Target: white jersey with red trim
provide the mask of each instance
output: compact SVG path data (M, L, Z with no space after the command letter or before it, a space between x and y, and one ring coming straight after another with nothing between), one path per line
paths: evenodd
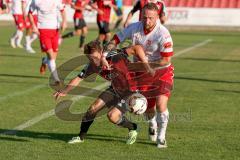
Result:
M13 15L22 15L23 14L22 9L21 5L22 6L21 2L22 4L22 0L9 0L8 3L11 3L11 10Z
M20 1L24 2L26 7L25 8L25 15L27 15L29 11L31 2L33 1L31 0L22 0ZM33 11L33 15L36 15L37 14L36 10L34 13Z
M60 25L59 11L63 11L65 7L65 6L62 2L62 0L32 0L29 12L32 13L35 11L37 11L38 19L38 28L41 29L58 29Z
M167 28L162 25L161 26L160 20L158 20L156 25L152 31L148 33L145 33L142 22L137 22L130 25L128 27L117 33L117 37L120 42L124 41L126 39L131 39L134 46L138 44L143 46L144 50L149 62L155 61L161 59L161 57L169 57L173 55L173 42L170 34Z

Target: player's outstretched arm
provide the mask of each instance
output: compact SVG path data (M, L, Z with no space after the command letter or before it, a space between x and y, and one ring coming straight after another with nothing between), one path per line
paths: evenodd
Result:
M136 70L144 70L144 69L152 75L156 74L155 73L154 68L153 70L148 62L148 60L146 56L145 57L145 53L143 47L140 45L135 45L133 46L132 46L126 49L126 51L128 55L132 55L139 58L140 63L137 63L140 65L134 64L133 63L134 67L138 67L136 68L134 69ZM130 68L128 69L132 69L134 68Z
M79 84L82 80L81 78L77 77L73 79L72 79L65 88L60 91L54 93L53 95L55 98L55 100L57 100L61 97L63 97L67 95L67 93L68 93L72 90L77 86L79 85Z

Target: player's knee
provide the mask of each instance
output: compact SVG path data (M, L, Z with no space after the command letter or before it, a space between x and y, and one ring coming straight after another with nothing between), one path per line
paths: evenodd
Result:
M109 112L108 112L107 116L110 122L114 123L115 125L119 120L118 116L115 112L111 111Z

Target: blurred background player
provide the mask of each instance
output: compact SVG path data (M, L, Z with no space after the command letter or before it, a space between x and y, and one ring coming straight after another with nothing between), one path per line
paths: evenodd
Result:
M111 35L109 25L110 18L111 12L111 8L117 9L117 6L115 4L115 0L91 0L90 3L91 7L97 10L97 24L99 29L99 33L98 40L103 43L103 45L110 41Z
M22 1L20 0L8 0L8 7L11 8L12 14L14 18L16 27L16 31L13 35L10 40L10 44L13 48L20 47L18 48L23 48L22 44L21 43L23 37L25 25L24 18L22 10L22 3L21 5Z
M125 21L124 26L125 27L126 27L131 23L131 19L134 13L137 13L135 12L140 11L139 16L139 20L141 20L142 12L142 10L145 4L150 3L155 3L157 5L158 9L159 18L162 24L164 24L165 23L167 19L166 14L166 8L164 2L161 0L137 0L137 1L133 8L129 13Z
M123 30L117 33L114 37L106 47L104 52L109 52L110 50L115 48L117 44L131 38L133 45L138 44L142 45L143 47L149 63L151 62L159 64L160 66L164 65L171 64L171 56L173 56L173 44L171 36L168 30L160 22L158 13L159 9L155 3L147 3L143 8L142 13L143 13L141 21L130 25ZM168 121L169 115L167 105L168 101L171 94L173 83L173 72L174 68L172 65L168 65L168 67L164 70L157 70L153 78L162 83L156 83L159 89L157 96L151 97L147 97L148 101L147 117L149 120L149 136L152 141L157 141L157 148L167 148L166 137L165 138ZM102 63L106 64L107 67L106 61L103 56ZM155 107L157 111L156 114Z
M46 0L33 0L30 5L29 16L30 21L33 27L33 32L39 34L39 37L42 51L46 53L48 55L42 59L42 64L40 68L40 74L44 74L46 70L47 65L55 81L55 84L58 85L60 84L60 80L58 76L58 74L56 70L56 60L58 52L58 46L60 22L59 15L58 17L59 12L61 13L62 21L61 25L61 29L64 30L66 29L67 25L65 10L65 6L62 2L61 0L56 0L52 1ZM36 11L37 11L38 21L38 25L36 26L34 22L34 18L32 14L32 13Z
M115 24L114 29L115 30L119 28L119 26L121 23L123 19L123 11L122 10L123 4L122 0L115 0L115 1L117 8L118 9L115 9L116 14L117 16L117 20Z
M32 42L38 38L38 35L37 34L32 32L32 26L29 20L28 15L29 7L32 0L21 0L22 4L22 10L24 18L26 31L25 40L25 45L24 45L27 52L32 53L36 53L32 48L31 43L32 45ZM34 22L37 26L37 17L36 12L33 13Z
M0 14L3 14L8 13L9 10L8 9L6 4L4 0L0 0Z
M86 5L87 5L89 0L73 0L71 4L71 6L75 11L73 19L74 19L74 23L75 31L71 32L68 33L62 36L63 40L65 38L69 38L75 36L80 36L79 44L79 48L83 50L85 38L86 36L88 31L86 23L83 17L83 12L84 10Z

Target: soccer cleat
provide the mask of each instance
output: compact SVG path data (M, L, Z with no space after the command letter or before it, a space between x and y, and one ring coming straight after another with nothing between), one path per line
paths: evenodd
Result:
M10 44L12 48L16 48L15 39L13 38L10 39Z
M163 148L167 148L167 144L166 140L162 140L158 139L157 142L157 148L161 148L159 149Z
M43 74L41 75L45 74L47 66L47 64L43 61L45 61L45 57L43 58L42 59L42 63L40 67L40 74Z
M82 139L78 136L77 137L73 137L72 139L67 142L70 144L80 143L84 142L84 140L80 140Z
M126 144L130 145L134 143L135 143L135 142L137 138L138 133L137 130L130 130L128 134L128 140L127 138Z
M36 53L33 49L32 47L30 47L26 48L26 50L27 52L32 54Z
M23 48L22 43L21 45L20 43L16 45L18 48Z
M157 129L151 128L149 128L149 139L154 142L158 141L157 140Z

